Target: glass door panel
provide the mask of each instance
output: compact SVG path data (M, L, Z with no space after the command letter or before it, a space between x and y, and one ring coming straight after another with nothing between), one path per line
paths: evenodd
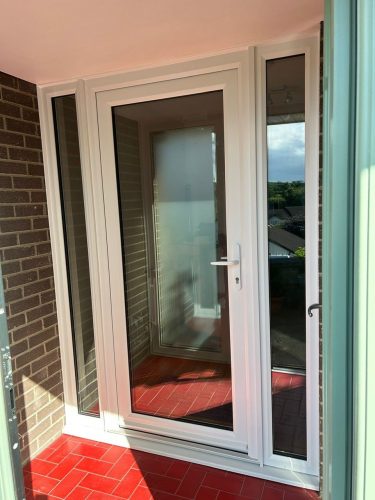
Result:
M233 431L232 392L229 327L229 309L227 267L210 263L224 263L227 256L223 106L223 91L214 91L205 93L117 106L112 108L122 248L126 310L131 401L132 412L226 429Z
M305 292L306 288L305 269L305 55L298 55L266 61L267 85L267 135L268 157L268 245L271 357L273 450L275 454L285 455L306 460L307 455L306 422L306 305Z

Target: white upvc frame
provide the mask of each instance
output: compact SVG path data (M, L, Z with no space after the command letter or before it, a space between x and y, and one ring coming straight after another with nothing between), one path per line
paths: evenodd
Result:
M90 275L94 333L97 361L97 370L99 402L105 394L101 381L104 374L102 368L100 347L101 339L99 332L101 313L101 307L97 300L98 292L94 271L97 265L96 246L96 236L91 217L92 207L94 202L91 189L91 181L88 163L89 153L87 147L87 138L84 132L86 119L80 96L82 88L80 82L69 82L44 88L38 87L38 95L44 162L44 168L50 232L56 299L64 393L64 400L66 421L98 429L102 428L102 412L98 418L79 414L75 371L74 352L65 246L58 166L52 100L56 97L67 95L75 95L76 100L82 179Z
M317 184L318 170L317 166L318 116L317 110L318 74L314 69L318 67L318 37L307 40L301 39L294 43L259 48L255 62L254 48L178 63L166 66L88 78L83 80L39 87L38 91L51 236L60 338L66 413L66 432L119 445L133 447L264 478L315 489L319 486L318 473L318 352L317 319L314 320L316 340L310 343L309 357L312 374L308 383L308 393L315 403L311 409L309 433L309 449L314 455L307 467L301 467L300 461L270 455L270 400L269 367L266 350L269 345L269 332L262 344L262 360L259 330L267 335L267 319L263 314L268 300L264 291L265 262L261 263L260 273L243 275L242 279L251 306L242 312L247 331L244 351L248 360L250 352L258 354L251 369L247 362L245 375L247 391L260 403L247 423L248 433L254 440L249 442L248 453L249 457L258 457L257 463L237 457L232 453L199 446L176 439L158 437L136 431L119 432L116 381L114 370L106 373L106 367L114 365L114 357L104 345L110 341L114 318L110 315L111 305L107 240L101 236L107 231L104 213L103 191L96 176L100 169L100 146L98 140L96 94L104 91L234 69L237 70L241 129L240 154L242 190L247 196L241 196L241 210L250 230L244 232L241 239L243 260L250 269L257 269L258 256L264 256L265 235L258 231L258 218L264 209L261 172L264 167L264 148L256 148L257 143L264 144L262 124L262 65L267 58L305 52L311 64L309 74L312 124L310 147L311 164L315 164L316 173L312 172L312 181ZM99 386L100 419L78 414L67 280L51 98L72 93L76 96L90 268L90 272ZM257 132L255 122L255 65L258 72L257 85ZM310 274L318 273L317 264L310 269ZM267 378L261 389L261 373ZM310 297L317 301L314 289ZM259 316L259 303L264 308ZM253 243L257 240L261 242L258 246ZM318 227L318 221L316 216L316 232Z
M262 368L264 464L277 467L287 467L294 471L306 473L319 476L319 314L317 310L311 319L307 314L307 309L310 304L319 303L319 124L319 37L282 44L270 45L256 49L257 120L258 206L258 228L260 299L259 303L261 336ZM266 60L298 55L305 54L305 223L306 267L305 271L306 287L306 375L307 461L273 454L272 425L271 363L269 299L267 209L267 140L266 117Z
M110 269L112 304L112 314L116 319L113 324L116 376L118 392L117 396L122 425L134 429L143 430L173 437L178 435L183 439L219 446L228 449L247 451L248 443L246 419L246 399L250 408L256 408L259 402L251 396L246 388L246 380L243 376L246 366L254 366L255 353L249 353L246 364L242 347L248 334L242 312L248 303L245 286L239 291L235 285L236 267L228 268L228 280L230 311L231 353L234 430L230 431L170 420L132 412L129 371L124 358L128 359L126 336L125 306L122 255L116 172L114 136L111 107L186 95L190 95L219 90L223 90L224 110L226 181L227 233L229 258L236 258L232 254L232 248L242 237L240 196L241 188L241 165L239 156L240 140L237 70L233 69L180 78L173 80L162 81L103 92L97 93L98 125L102 169L95 177L102 180L107 223L108 254ZM258 455L251 458L258 459Z

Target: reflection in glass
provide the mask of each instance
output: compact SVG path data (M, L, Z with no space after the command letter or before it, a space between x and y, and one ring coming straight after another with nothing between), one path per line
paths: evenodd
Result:
M305 63L303 55L267 61L267 136L268 158L268 243L272 382L273 423L273 441L274 453L306 459L306 340L305 317L305 107Z
M233 429L229 335L229 312L226 268L210 266L210 262L227 256L226 241L223 118L222 91L113 107L119 207L121 219L132 408L135 412L229 429Z
M75 96L67 95L53 98L55 133L63 219L70 300L75 362L78 404L79 412L99 417L98 391L93 324L87 241L79 145Z

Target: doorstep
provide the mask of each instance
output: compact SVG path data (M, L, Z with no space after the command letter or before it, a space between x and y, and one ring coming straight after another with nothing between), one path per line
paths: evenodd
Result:
M118 500L122 499L141 500L185 500L296 500L319 499L319 495L313 491L211 468L206 466L86 439L64 434L23 468L27 500L55 500L59 499L79 500L83 499L94 500Z

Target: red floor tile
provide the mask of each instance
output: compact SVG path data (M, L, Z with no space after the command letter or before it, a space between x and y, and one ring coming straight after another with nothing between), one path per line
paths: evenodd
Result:
M109 470L106 475L109 477L120 480L125 476L132 466L136 464L135 460L130 453L124 453L119 459Z
M43 475L48 475L49 472L56 467L55 463L50 462L37 458L25 466L24 470L31 473L35 473Z
M65 498L68 500L84 500L88 498L91 495L92 491L78 486L72 490L70 494Z
M130 469L123 479L116 488L113 493L123 498L130 498L132 494L143 479L143 474L138 470Z
M75 469L70 470L65 476L50 493L60 498L66 498L72 491L80 482L86 475L86 473L82 471Z
M196 496L196 500L216 500L220 490L211 488L205 486L201 486L198 491Z
M207 474L203 482L203 486L207 486L213 488L226 492L234 494L240 494L244 481L244 477L240 475L236 474L232 474L221 471L211 472Z
M91 473L87 473L87 474L79 484L83 487L96 491L106 493L112 493L118 485L119 481L106 477Z
M232 473L182 461L100 443L68 436L64 436L42 453L43 459L37 458L25 467L24 472L27 500L87 500L119 500L123 499L138 500L303 500L319 499L318 494L311 491Z
M82 459L82 457L78 455L69 454L59 464L55 465L54 469L49 472L49 477L60 480L64 478L71 469L77 465Z
M251 500L260 500L265 486L266 481L256 478L250 477L246 477L240 494Z
M112 466L112 464L100 460L84 457L74 466L78 469L83 471L90 472L101 475L106 475L106 474Z
M43 475L25 472L24 475L24 481L25 487L35 492L44 493L48 493L58 484L57 480L47 477Z

